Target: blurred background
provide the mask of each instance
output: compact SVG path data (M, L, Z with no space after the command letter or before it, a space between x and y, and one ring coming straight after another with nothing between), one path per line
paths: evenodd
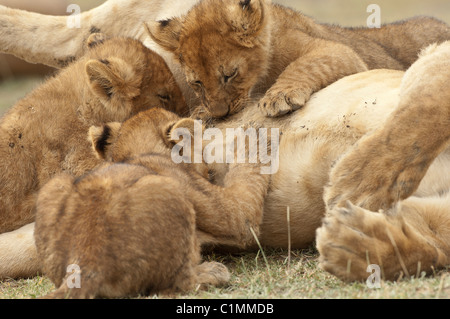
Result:
M371 13L367 13L367 7L371 4L376 4L381 7L381 23L387 23L419 15L430 15L445 21L450 24L450 0L323 0L272 0L273 2L292 7L315 19L319 22L338 24L344 26L365 26L367 19ZM10 56L0 55L0 115L8 108L39 84L46 77L55 70L39 65L32 65ZM67 15L67 8L69 4L78 4L83 12L104 2L104 0L0 0L0 5L48 14L57 15Z

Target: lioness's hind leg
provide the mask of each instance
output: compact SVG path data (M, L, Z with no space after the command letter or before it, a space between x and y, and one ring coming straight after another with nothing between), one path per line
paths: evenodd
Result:
M421 198L413 197L401 203L389 214L372 212L348 203L346 207L333 208L325 219L323 225L317 232L317 246L321 255L320 264L323 269L346 281L357 281L367 279L370 275L367 271L368 265L375 264L380 266L384 279L391 280L397 279L401 272L407 276L420 275L421 271L429 272L450 263L450 194L445 197Z
M397 108L380 129L360 140L356 146L337 163L330 173L330 186L326 189L325 200L330 209L336 206L342 206L348 200L355 204L370 210L388 209L394 204L414 194L432 164L438 156L450 146L450 70L447 66L450 62L450 41L441 45L428 48L423 55L406 73L403 79L400 97L400 102Z

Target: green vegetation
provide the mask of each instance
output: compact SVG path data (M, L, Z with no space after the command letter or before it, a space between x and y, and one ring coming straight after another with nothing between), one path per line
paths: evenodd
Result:
M450 273L446 270L439 271L431 276L411 279L403 279L398 282L381 282L381 289L370 289L364 282L347 284L341 281L318 267L318 255L314 248L301 251L292 251L289 263L288 252L283 250L266 250L267 264L261 253L249 253L238 255L207 255L205 259L223 262L228 266L232 275L231 282L226 287L216 288L211 288L205 291L198 291L173 297L181 299L450 299ZM53 284L46 277L37 277L32 279L14 281L10 280L0 283L0 298L38 298L54 290ZM144 298L155 298L155 296L147 296Z

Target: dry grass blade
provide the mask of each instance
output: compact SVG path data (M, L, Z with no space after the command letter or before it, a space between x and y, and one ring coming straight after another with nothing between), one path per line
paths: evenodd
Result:
M394 238L393 237L392 233L386 227L386 232L394 248L394 250L401 266L404 273L407 277L408 278L410 278L410 276L405 263L404 262Z
M291 260L292 243L291 236L290 212L290 208L288 205L287 210L287 217L288 235L288 260L287 271L290 272Z
M262 255L267 268L267 271L270 278L272 278L272 277L269 264L265 253L259 240L258 237L252 227L250 227L250 230L256 241L260 251Z

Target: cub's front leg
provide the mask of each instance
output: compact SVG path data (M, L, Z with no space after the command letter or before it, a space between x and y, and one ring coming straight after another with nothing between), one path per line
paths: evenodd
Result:
M341 44L319 39L311 39L306 46L307 50L297 59L288 66L279 77L276 82L266 93L259 103L260 110L266 115L270 117L280 116L298 109L304 106L312 94L346 76L368 70L367 66L357 54L351 48Z
M270 175L261 174L261 168L259 165L247 164L232 164L229 171L225 177L224 186L220 186L214 185L205 180L198 180L197 184L201 192L197 192L196 196L198 200L196 204L197 218L197 227L199 231L199 238L202 245L207 246L223 246L244 249L255 245L256 241L254 235L259 235L263 214L264 201L267 194L270 179Z

